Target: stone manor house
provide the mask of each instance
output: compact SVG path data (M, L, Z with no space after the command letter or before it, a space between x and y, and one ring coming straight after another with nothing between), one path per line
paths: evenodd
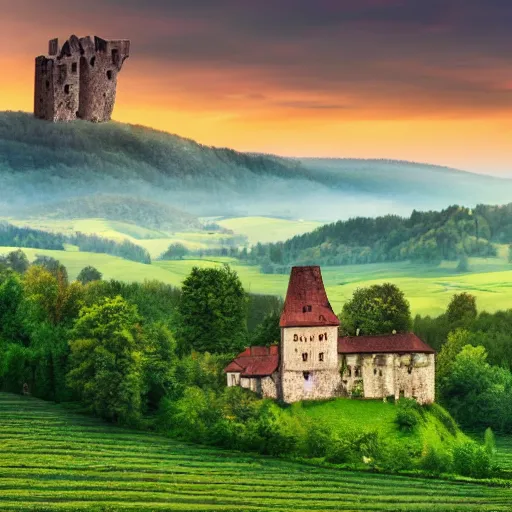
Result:
M362 335L342 337L338 335L339 320L332 310L323 283L320 267L316 266L292 267L283 313L280 318L281 338L279 346L263 347L250 347L236 357L225 369L228 386L239 386L250 389L264 397L279 399L287 403L303 400L324 399L335 397L358 397L372 399L380 399L392 396L397 399L401 397L414 398L420 403L434 402L435 360L434 350L412 333L371 336Z

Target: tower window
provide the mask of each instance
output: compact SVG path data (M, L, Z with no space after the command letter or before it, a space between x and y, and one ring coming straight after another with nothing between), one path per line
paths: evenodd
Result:
M319 341L323 341L323 336L321 333L319 336Z
M296 341L298 341L298 335L296 334L294 334L293 340Z
M64 88L64 92L67 94L71 93L70 92L70 85L68 84L66 84Z
M327 333L324 333L324 337L326 341L328 337L327 334Z
M310 373L308 372L303 372L303 376L305 381L309 381L310 375Z
M47 79L46 81L46 89L48 90L50 87L50 83Z
M93 67L95 66L95 62L96 58L94 55L90 60L90 66Z
M302 353L302 358L303 362L307 362L308 360L308 354L306 353Z
M77 72L77 63L75 62L76 63L72 63L72 72L75 73Z
M116 65L119 63L119 51L116 49L112 49L111 54L112 58L112 62L115 66Z
M110 70L108 70L106 74L108 79L111 80L112 80L113 74L114 73Z
M322 352L320 353L319 354L319 361L322 362L324 361L324 353Z

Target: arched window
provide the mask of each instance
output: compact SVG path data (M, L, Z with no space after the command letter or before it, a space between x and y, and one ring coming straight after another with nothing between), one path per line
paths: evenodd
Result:
M302 353L302 358L303 362L307 362L308 360L308 354L306 353Z
M293 337L294 341L298 341L298 334L294 334L294 339Z
M319 354L319 361L322 362L324 361L324 353L322 352L320 353Z
M323 336L321 333L319 336L319 341L323 341Z

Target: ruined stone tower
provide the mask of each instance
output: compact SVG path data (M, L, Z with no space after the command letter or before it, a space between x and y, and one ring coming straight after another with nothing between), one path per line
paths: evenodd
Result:
M293 267L291 274L283 311L280 320L281 333L280 394L283 401L289 403L300 400L329 398L336 395L336 390L340 385L341 379L338 362L338 331L339 321L332 309L326 294L319 266Z
M89 36L79 39L73 34L59 49L58 39L49 40L49 55L36 57L34 113L36 117L52 121L70 121L78 118L95 122L110 121L115 101L117 81L117 76L124 62L129 56L130 40L114 40L108 41L95 36L94 40Z

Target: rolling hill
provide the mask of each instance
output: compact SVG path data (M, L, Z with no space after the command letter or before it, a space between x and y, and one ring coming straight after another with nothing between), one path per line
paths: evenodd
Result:
M0 216L16 216L21 211L44 203L46 210L53 208L52 203L60 204L100 194L119 196L129 202L134 198L163 204L197 216L239 216L254 215L324 221L345 219L359 215L373 216L391 213L408 214L414 209L438 209L454 203L470 206L476 203L496 204L507 201L512 192L512 180L474 174L430 165L374 160L291 159L268 155L241 153L229 149L208 147L177 136L143 127L113 122L99 125L80 121L54 124L35 119L30 113L4 112L0 114L0 202ZM88 209L87 217L104 217L99 213Z

